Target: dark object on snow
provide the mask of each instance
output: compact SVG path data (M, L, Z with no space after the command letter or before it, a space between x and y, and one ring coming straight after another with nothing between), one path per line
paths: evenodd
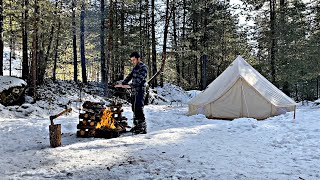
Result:
M99 103L86 101L83 105L83 109L86 113L80 113L79 116L80 120L77 126L78 131L77 132L77 137L81 137L85 138L89 137L104 138L113 138L117 137L122 133L126 132L127 122L127 118L122 115L123 111L121 103L114 102L107 108L104 107L103 103Z
M0 103L5 106L18 105L19 105L23 104L24 100L24 96L27 83L22 80L14 77L0 76Z
M73 110L70 108L68 108L56 115L50 116L50 120L51 124L49 125L49 129L50 145L52 147L57 147L61 146L61 124L54 124L53 121L55 119L66 113L70 112Z

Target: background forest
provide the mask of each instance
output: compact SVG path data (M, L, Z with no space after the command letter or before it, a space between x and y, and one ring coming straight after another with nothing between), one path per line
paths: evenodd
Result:
M162 86L164 82L172 83L187 89L198 89L202 90L220 74L239 55L244 56L250 64L274 84L296 100L311 100L319 98L320 52L320 11L319 0L245 0L239 1L207 0L68 0L0 0L0 61L8 55L10 63L17 59L21 59L20 67L21 77L29 83L31 92L35 95L36 86L44 83L47 78L54 80L71 80L86 83L92 81L110 85L123 78L129 72L132 67L129 60L129 55L133 50L141 53L142 59L149 67L149 80L157 73L161 75L150 82L151 87ZM4 47L10 47L10 55L3 52ZM3 75L3 61L0 62L0 75Z

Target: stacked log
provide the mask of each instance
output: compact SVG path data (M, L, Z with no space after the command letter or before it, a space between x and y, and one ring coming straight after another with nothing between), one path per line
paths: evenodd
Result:
M77 126L78 131L77 132L77 136L80 137L92 137L107 138L111 138L118 137L121 133L126 132L127 122L127 118L121 114L123 113L122 104L117 104L113 103L108 107L112 113L112 117L111 117L114 123L115 128L112 129L109 127L104 126L97 128L98 123L101 122L103 113L106 109L106 108L103 103L99 103L87 101L82 105L84 113L80 113L79 116L79 123Z

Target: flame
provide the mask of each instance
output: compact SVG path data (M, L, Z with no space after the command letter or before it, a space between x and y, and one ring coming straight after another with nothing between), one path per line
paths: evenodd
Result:
M114 124L114 120L112 116L113 113L112 112L109 107L108 109L104 109L103 112L103 114L101 118L101 121L97 123L96 129L100 129L102 127L106 127L110 129L116 129L116 128Z

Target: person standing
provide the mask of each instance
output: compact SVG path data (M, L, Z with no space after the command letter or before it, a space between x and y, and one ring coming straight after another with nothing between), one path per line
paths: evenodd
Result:
M133 120L134 127L130 130L134 133L137 134L146 134L147 132L147 127L145 119L144 110L144 101L146 85L146 80L148 72L148 69L146 65L140 60L140 56L138 52L134 52L130 54L130 59L134 67L129 75L123 80L121 84L116 85L115 87L127 88L131 88L132 90L131 98L132 110L134 115ZM130 80L132 82L129 84Z

